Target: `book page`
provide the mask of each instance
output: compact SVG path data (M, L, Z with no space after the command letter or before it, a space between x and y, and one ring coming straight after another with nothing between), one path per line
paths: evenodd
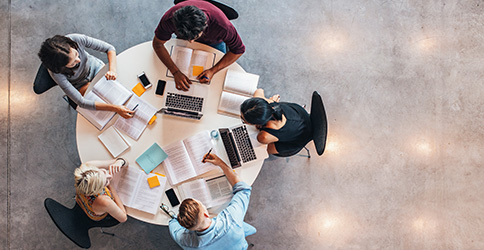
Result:
M259 79L259 75L248 73L238 71L230 69L228 69L225 79L224 86L224 90L239 94L246 95L251 97L257 89Z
M220 168L210 163L203 163L201 162L205 154L212 148L212 153L216 153L215 149L211 140L210 134L208 130L207 131L203 131L199 133L184 140L183 141L191 161L194 169L195 169L197 176L204 173L216 169Z
M250 97L223 91L219 102L218 110L224 112L231 114L235 116L240 116L240 105L246 100L250 98Z
M132 203L132 200L137 189L137 184L139 179L142 172L134 166L129 166L127 167L123 167L121 171L115 175L113 182L113 186L115 187L118 194L124 205L131 207Z
M177 46L172 47L173 51L171 57L173 61L182 73L183 73L188 77L189 77L189 73L190 63L192 55L193 50L189 48ZM168 71L168 75L172 77L174 77L173 76L169 70Z
M210 192L209 192L207 184L204 179L196 179L198 180L191 181L180 185L179 190L181 190L182 200L189 198L193 198L198 200L204 204L207 208L211 207L211 199Z
M223 204L230 201L233 195L232 191L232 187L225 176L220 176L206 181L212 200L211 206L215 206L221 205Z
M166 153L168 154L168 158L163 161L163 165L166 172L171 185L175 185L185 180L195 177L197 174L195 170L192 165L190 158L186 149L183 142L179 141L169 145L169 146L163 148Z
M202 71L206 70L212 67L213 65L213 54L208 52L199 50L195 50L194 52L193 50L192 58L190 64L190 71L188 77L191 79L196 80L196 79L198 75L194 75L193 72L193 67L196 66L201 67L204 69Z
M137 191L134 196L130 207L152 214L156 214L159 208L163 194L166 182L166 177L154 174L150 174L146 175L147 174L142 173L138 184ZM161 186L150 188L147 179L153 176L157 176Z
M122 118L124 117L119 117L116 121L114 125L117 129L125 133L129 136L135 140L138 140L144 130L147 126L150 119L154 116L157 111L153 106L140 98L136 96L132 96L130 100L126 105L129 109L133 109L137 105L138 105L133 117L128 119Z
M107 80L103 76L99 81L95 83L92 92L96 93L100 97L108 103L119 105L123 104L131 97L132 93L126 88L117 80Z
M78 106L76 110L82 115L97 128L100 130L113 118L116 113L111 111L99 110L94 110L82 108ZM87 93L84 97L85 98L97 102L106 103L92 91Z
M98 136L99 139L108 150L114 158L118 156L130 147L130 145L125 141L120 133L112 126L108 128L102 133Z

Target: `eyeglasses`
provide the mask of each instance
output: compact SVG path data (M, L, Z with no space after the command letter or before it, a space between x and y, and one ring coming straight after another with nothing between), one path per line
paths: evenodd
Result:
M169 207L163 203L162 204L160 207L165 213L173 219L177 218L176 217L175 213L173 211L169 210Z

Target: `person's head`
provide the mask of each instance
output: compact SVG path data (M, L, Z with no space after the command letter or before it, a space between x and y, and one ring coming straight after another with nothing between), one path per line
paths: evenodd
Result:
M283 111L278 102L268 103L265 99L255 97L246 100L241 104L240 108L241 114L241 118L247 123L254 125L259 125L264 126L268 121L273 120L282 120Z
M55 35L54 37L46 39L42 44L38 55L44 66L51 71L55 73L60 73L68 75L73 75L73 69L77 67L80 62L77 43L68 37L59 35Z
M179 208L179 213L177 218L180 225L188 229L193 231L202 229L203 223L206 218L209 218L209 213L205 206L199 201L195 199L189 198L184 200L181 204Z
M89 166L82 164L79 168L75 169L74 173L75 181L76 192L83 195L90 196L94 195L99 194L103 191L104 187L108 186L112 179L112 175L105 169L100 169L96 167Z
M201 35L207 25L207 20L206 16L204 12L198 8L194 6L184 6L174 12L173 17L173 21L176 28L176 34L178 38L185 40L192 41L198 39Z

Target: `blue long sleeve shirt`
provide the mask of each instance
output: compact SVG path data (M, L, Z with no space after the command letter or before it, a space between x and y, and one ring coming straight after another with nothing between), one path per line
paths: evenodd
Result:
M175 241L184 249L247 249L248 245L245 236L243 222L249 203L251 192L251 187L244 182L238 182L233 187L233 191L234 195L227 207L216 216L212 220L210 227L202 232L195 231L191 231L181 226L177 220L175 219L170 220L169 225L170 234Z

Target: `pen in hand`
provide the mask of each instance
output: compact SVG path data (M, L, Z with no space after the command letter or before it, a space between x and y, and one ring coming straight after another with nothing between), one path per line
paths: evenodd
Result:
M135 111L139 105L140 104L136 104L134 108L133 107L132 111Z
M205 161L210 154L213 149L212 147L204 157L203 156L202 162L205 163Z

